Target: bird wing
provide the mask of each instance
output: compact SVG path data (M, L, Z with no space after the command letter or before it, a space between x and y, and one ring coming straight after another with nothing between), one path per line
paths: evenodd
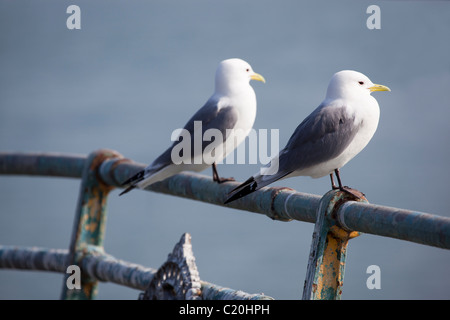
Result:
M195 143L194 138L194 121L201 121L202 127L201 134L203 138L204 132L210 129L216 129L220 131L225 141L227 136L226 129L233 129L238 119L238 112L231 106L219 107L219 103L213 99L209 99L204 106L193 115L186 124L183 129L187 130L190 134L191 160L198 155L194 147ZM173 141L175 142L148 167L154 170L159 170L172 163L172 157L171 159L172 149L181 141ZM201 151L203 152L206 146L212 142L201 139L202 143Z
M280 170L292 172L310 167L332 159L340 155L349 145L357 133L361 125L355 122L355 115L348 113L345 106L338 106L322 104L307 117L295 130L284 149L279 152L279 166Z
M253 176L229 193L225 203L233 201L265 186L283 178L293 172L311 167L334 158L341 154L351 142L357 133L361 124L355 124L355 115L347 112L345 105L329 105L322 103L319 107L314 110L308 117L303 120L293 133L285 147L278 154L265 168L278 168L274 171L266 170L264 174L259 173ZM273 160L278 161L278 166L272 166Z
M190 133L191 161L195 157L200 155L195 154L194 141L194 121L201 121L202 127L201 137L209 129L216 129L220 131L225 140L227 136L226 129L233 129L238 119L238 112L231 106L220 106L219 101L212 98L210 98L203 107L198 110L189 120L183 128ZM172 157L172 150L180 141L174 141L174 143L145 169L137 173L124 182L123 185L133 184L120 194L126 193L132 189L134 185L170 165L173 164ZM202 143L201 152L212 142L201 139Z

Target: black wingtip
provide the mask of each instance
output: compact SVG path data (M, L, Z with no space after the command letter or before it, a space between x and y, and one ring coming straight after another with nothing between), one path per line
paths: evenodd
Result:
M122 187L123 186L127 185L133 182L142 180L145 174L145 170L142 170L140 171L122 183Z
M133 189L136 188L136 183L142 180L143 180L145 174L145 170L142 170L137 173L122 183L122 186L129 185L127 184L134 183L128 187L122 192L118 195L120 196L126 193L127 193Z
M238 193L235 194L229 197L225 200L224 204L227 204L238 199L242 197L243 195L242 196Z
M224 204L228 204L229 203L245 196L255 191L257 187L257 184L253 177L252 177L231 191L228 195L229 195L227 199L225 200Z
M137 187L135 185L131 185L133 186L130 186L120 193L119 196L123 196L122 195L127 193L133 189Z

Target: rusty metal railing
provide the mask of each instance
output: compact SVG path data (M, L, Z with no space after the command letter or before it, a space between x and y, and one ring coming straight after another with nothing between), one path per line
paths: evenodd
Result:
M298 192L288 188L264 188L227 205L223 205L226 195L238 183L216 184L210 178L202 175L185 172L149 186L146 190L187 198L218 205L264 214L273 219L284 221L296 220L315 223L309 260L303 292L303 299L340 299L342 290L348 241L361 233L365 233L405 240L450 250L450 218L419 212L370 204L364 199L353 199L346 193L334 190L329 192L322 197ZM57 154L0 153L0 174L73 177L82 179L70 246L69 250L5 247L0 245L0 267L34 269L62 272L69 265L79 265L86 276L82 280L83 290L68 289L64 281L62 299L93 299L96 294L98 281L110 281L142 290L151 284L158 271L120 261L103 252L103 236L105 231L106 205L108 194L113 188L117 187L132 174L143 169L145 165L136 163L111 150L98 150L88 156ZM208 299L272 299L263 295L253 295L216 286L200 280L199 298ZM121 270L118 275L104 270ZM96 265L101 260L103 267Z

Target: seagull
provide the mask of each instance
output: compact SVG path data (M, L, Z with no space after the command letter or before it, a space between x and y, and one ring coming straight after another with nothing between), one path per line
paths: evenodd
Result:
M308 116L298 126L283 149L264 167L257 173L228 193L225 204L245 196L278 180L296 176L309 176L313 178L319 178L330 174L332 189L339 189L354 195L358 198L361 197L351 189L342 185L339 169L364 149L373 136L378 126L380 111L378 103L370 94L375 91L390 91L389 87L372 83L370 79L362 73L350 70L344 70L334 74L329 83L324 101ZM338 186L334 184L333 171L338 181Z
M233 178L221 178L217 171L216 163L222 160L240 144L244 141L252 128L255 120L257 103L255 93L250 84L250 80L256 80L265 83L264 77L253 71L252 67L244 60L234 58L221 61L218 66L215 75L215 91L202 108L197 111L186 124L178 137L170 147L143 170L130 177L122 185L127 187L120 195L124 194L135 188L143 189L156 182L163 180L184 170L200 172L212 165L213 180L218 183L233 180ZM222 139L207 144L204 133L212 128L215 133L219 132ZM214 155L206 161L204 157L206 149L213 143L215 147ZM188 142L189 148L180 148ZM231 135L234 130L241 134ZM180 155L184 161L179 161ZM175 157L177 161L173 161Z

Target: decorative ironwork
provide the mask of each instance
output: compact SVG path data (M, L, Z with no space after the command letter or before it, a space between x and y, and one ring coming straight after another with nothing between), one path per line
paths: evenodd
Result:
M172 253L168 255L168 260L160 267L150 283L146 291L139 296L139 300L197 300L201 299L201 284L199 274L195 262L195 258L193 254L190 234L184 233L179 241L175 246Z

